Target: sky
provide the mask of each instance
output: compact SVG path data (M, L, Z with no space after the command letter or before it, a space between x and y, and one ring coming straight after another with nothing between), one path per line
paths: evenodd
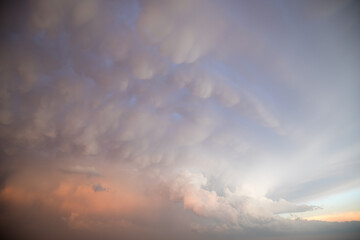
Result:
M190 0L158 1L35 0L1 2L0 10L0 238L5 239L133 239L256 240L287 239L301 240L334 239L358 239L360 232L360 15L360 2L347 0L311 1L235 1Z

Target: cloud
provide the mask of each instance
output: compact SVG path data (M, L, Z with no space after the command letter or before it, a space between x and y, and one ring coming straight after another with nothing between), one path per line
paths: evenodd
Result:
M13 171L9 171L11 170L7 171L2 171L0 175L0 189L1 191L4 187L5 189L6 183L9 177L11 177L11 176L13 173Z
M106 189L108 188L104 188L101 184L93 184L92 187L95 193L96 192L100 192L108 190Z
M69 174L74 174L85 175L88 177L102 176L101 175L101 174L97 169L93 167L79 166L72 166L74 167L70 167L61 169L62 172Z
M359 126L358 95L359 63L357 24L357 7L355 3L293 3L280 1L275 4L265 2L175 1L54 1L32 1L26 4L8 3L1 9L0 72L0 203L6 217L0 221L1 229L28 229L30 238L49 239L49 233L33 226L31 219L39 226L48 225L61 239L98 238L106 233L109 239L177 239L254 239L266 237L296 239L328 237L335 225L337 234L352 228L350 238L357 234L352 224L334 224L285 218L291 214L316 216L318 208L314 202L319 196L325 197L359 185ZM328 216L329 206L322 206L322 214ZM22 234L13 232L14 239Z
M161 53L166 56L170 57L174 63L191 63L195 61L199 58L205 55L215 46L216 42L220 39L224 24L223 17L218 12L215 5L211 3L203 4L202 0L195 3L188 1L177 2L175 1L167 2L157 1L152 3L144 3L142 13L139 17L137 24L139 35L149 42L158 45ZM210 23L212 27L206 31L201 31ZM202 7L202 14L197 14L197 7Z
M282 199L278 201L274 201L266 197L253 195L240 186L233 192L226 188L223 195L219 195L216 191L206 189L207 183L207 179L201 174L197 174L186 171L182 171L170 186L170 199L175 200L179 199L183 202L184 208L192 211L196 214L216 221L220 223L222 227L238 229L238 228L256 226L259 222L268 221L277 221L277 214L311 211L318 208L317 206L300 205L294 204Z
M96 15L98 8L98 4L99 4L97 0L93 0L95 1L79 1L74 8L73 13L73 20L75 25L80 25L84 24L89 21Z

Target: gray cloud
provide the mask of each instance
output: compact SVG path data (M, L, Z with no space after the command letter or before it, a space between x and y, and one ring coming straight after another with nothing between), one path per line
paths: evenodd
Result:
M108 188L104 188L101 184L93 184L92 187L95 193L96 192L100 192L108 190L106 189Z

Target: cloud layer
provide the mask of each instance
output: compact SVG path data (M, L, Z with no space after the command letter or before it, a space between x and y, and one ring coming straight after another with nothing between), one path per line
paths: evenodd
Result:
M11 239L28 235L38 239L47 239L55 234L60 239L97 238L104 233L109 239L123 238L180 239L236 239L243 236L252 239L308 239L332 239L345 233L356 240L358 223L328 223L302 220L300 214L315 214L321 210L327 211L327 206L312 205L311 200L359 188L360 124L356 121L360 116L358 101L360 52L358 43L359 7L354 1L308 2L229 1L225 3L218 1L37 1L6 3L2 8L0 56L0 175L1 233ZM20 236L14 229L22 229L25 234ZM48 230L40 229L43 224Z

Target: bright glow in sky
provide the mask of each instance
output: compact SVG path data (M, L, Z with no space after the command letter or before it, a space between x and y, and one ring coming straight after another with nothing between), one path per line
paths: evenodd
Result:
M198 0L159 1L35 0L2 2L0 28L0 239L254 239L358 239L360 232L360 67L360 4L352 0L309 1L224 1Z

